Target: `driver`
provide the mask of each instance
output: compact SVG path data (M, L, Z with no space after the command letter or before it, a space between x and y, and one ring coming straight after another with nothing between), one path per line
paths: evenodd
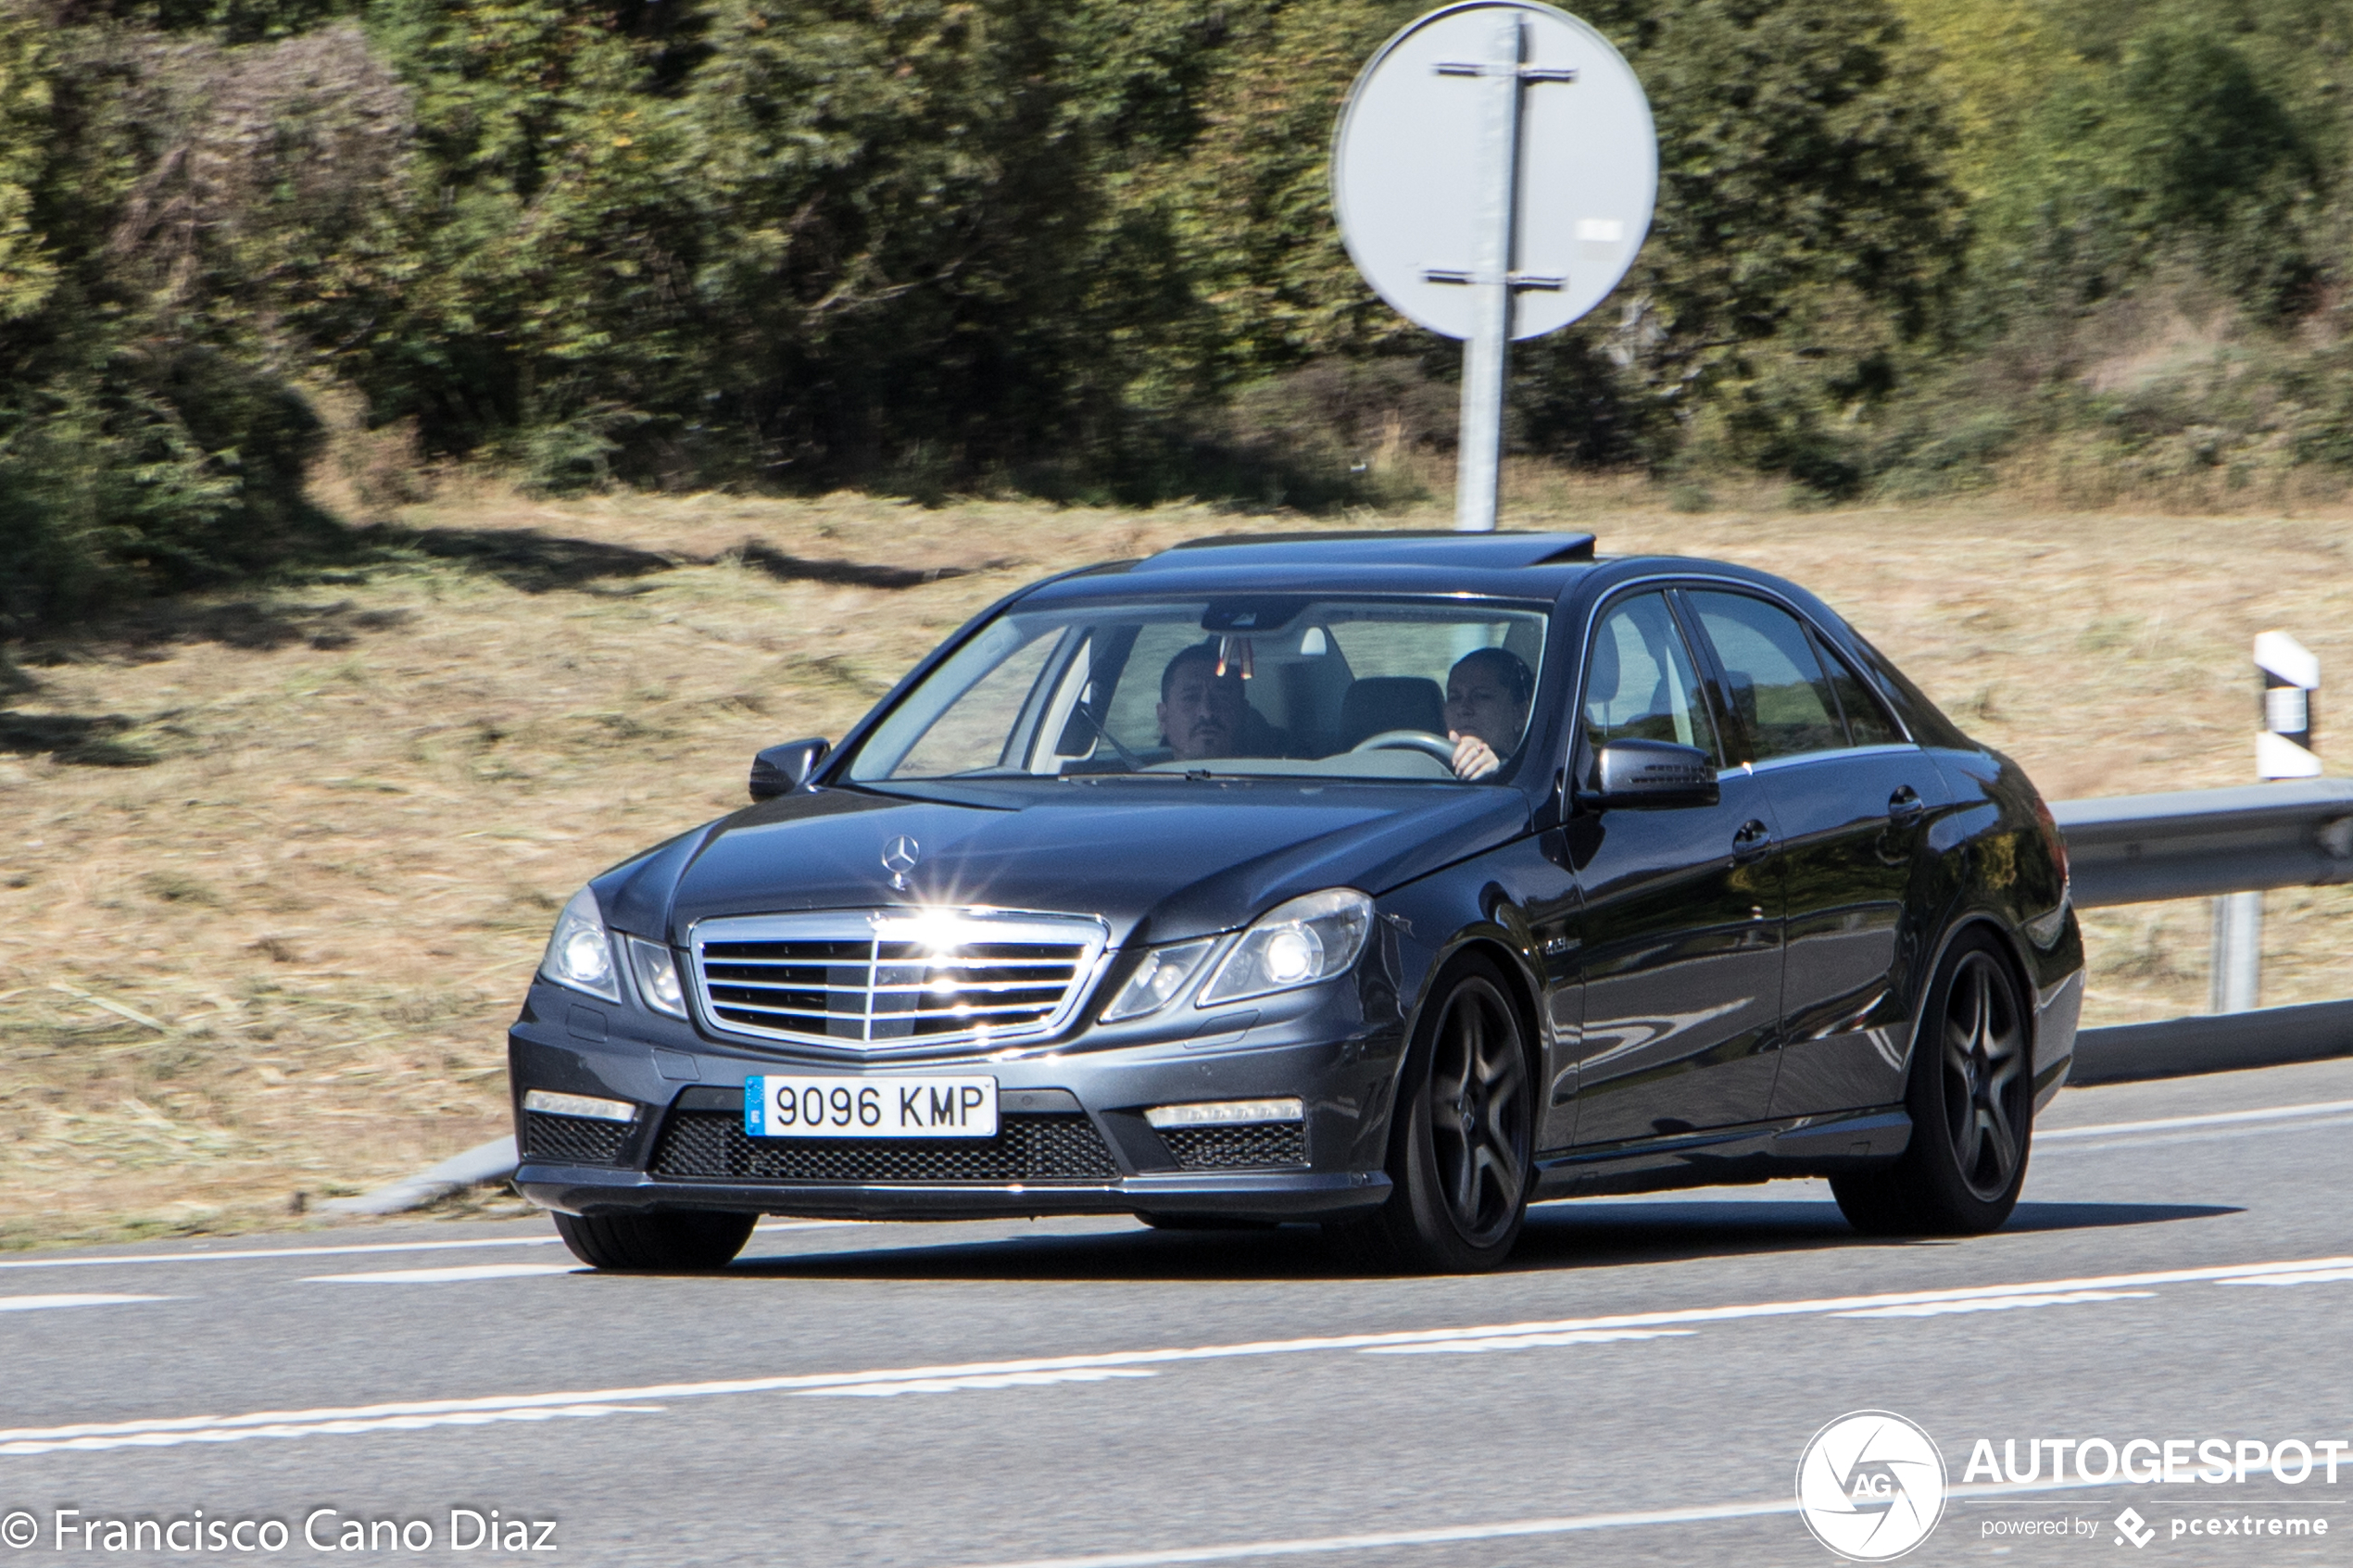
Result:
M1164 741L1176 760L1189 760L1237 756L1245 721L1247 702L1241 676L1230 668L1222 677L1217 673L1218 646L1214 638L1182 648L1164 667L1156 715Z
M1443 712L1449 739L1456 744L1451 765L1458 777L1470 781L1497 771L1504 758L1517 746L1526 723L1534 684L1532 672L1520 658L1501 646L1474 650L1455 662L1448 676Z

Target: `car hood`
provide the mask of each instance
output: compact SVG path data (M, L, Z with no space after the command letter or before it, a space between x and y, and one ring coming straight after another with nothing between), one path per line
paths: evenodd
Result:
M606 916L618 927L682 943L694 922L716 916L817 909L958 906L1095 914L1108 922L1114 944L1178 940L1236 928L1288 897L1338 884L1378 894L1529 831L1529 802L1516 788L1215 780L1158 782L1120 779L1084 783L946 784L910 790L831 789L790 795L760 804L673 841L598 880ZM894 887L882 853L903 835L918 851L903 889Z

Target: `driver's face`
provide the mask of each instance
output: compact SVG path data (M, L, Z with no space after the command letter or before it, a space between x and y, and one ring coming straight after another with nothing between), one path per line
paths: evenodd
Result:
M1157 706L1157 720L1176 759L1186 760L1233 756L1246 698L1238 673L1217 678L1210 662L1196 659L1186 662L1170 682L1167 698Z
M1526 704L1514 700L1509 685L1490 670L1476 665L1450 671L1444 707L1444 721L1453 735L1473 735L1486 742L1499 757L1507 756L1517 744L1527 718Z

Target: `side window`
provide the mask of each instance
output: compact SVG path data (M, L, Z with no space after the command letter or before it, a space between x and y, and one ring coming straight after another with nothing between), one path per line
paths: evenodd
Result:
M1755 761L1843 747L1848 743L1832 692L1802 624L1790 614L1762 600L1736 594L1692 590L1688 596L1725 672L1730 701L1750 737Z
M1595 747L1613 740L1632 738L1666 741L1697 747L1721 762L1721 751L1694 661L1663 595L1652 592L1616 604L1597 626L1586 667L1583 714L1588 737Z
M1843 713L1851 744L1857 746L1903 744L1904 738L1883 708L1835 649L1827 646L1818 637L1814 642Z

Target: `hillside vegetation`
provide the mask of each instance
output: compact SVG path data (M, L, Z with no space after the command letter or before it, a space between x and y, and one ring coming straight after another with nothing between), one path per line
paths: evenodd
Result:
M844 483L932 502L959 492L1138 504L1185 495L1305 508L1403 502L1443 473L1456 351L1398 320L1358 282L1333 234L1324 181L1329 125L1354 70L1422 0L0 0L0 635L139 591L221 580L336 546L336 527L423 497L436 464L493 465L541 495L629 487L815 493ZM1523 455L1653 475L1692 508L1738 475L1773 475L1801 499L1919 497L2007 482L2043 501L2278 506L2353 479L2353 353L2344 343L2353 220L2346 78L2353 10L2326 0L1586 0L1648 85L1665 161L1657 223L1632 275L1593 318L1518 357L1511 438Z

